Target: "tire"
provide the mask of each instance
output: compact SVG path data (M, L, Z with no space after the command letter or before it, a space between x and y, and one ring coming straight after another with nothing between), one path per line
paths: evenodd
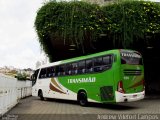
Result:
M41 100L44 100L43 93L42 91L39 91L38 97L39 96Z
M88 104L87 96L86 92L81 91L83 92L78 93L78 103L82 106L87 106Z

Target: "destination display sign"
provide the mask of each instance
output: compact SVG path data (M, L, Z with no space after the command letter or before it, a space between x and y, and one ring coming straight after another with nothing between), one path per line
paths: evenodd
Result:
M121 52L121 56L124 57L128 57L137 58L141 58L141 55L138 54L133 52Z

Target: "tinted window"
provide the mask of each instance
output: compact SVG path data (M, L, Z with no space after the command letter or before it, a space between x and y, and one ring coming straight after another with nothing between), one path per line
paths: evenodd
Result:
M47 77L51 77L55 76L55 67L51 67L47 68Z
M111 55L106 55L108 56L104 56L103 59L103 68L101 69L106 70L111 68L113 59L112 60L113 56Z
M78 63L72 63L72 69L71 67L72 71L72 74L77 74L78 72Z
M103 61L102 57L97 57L99 58L95 58L94 61L94 66L99 66L103 65Z
M97 72L98 72L109 69L111 67L112 63L112 55L106 55L108 56L99 57L94 59L94 71Z
M46 78L47 77L47 73L46 68L42 68L44 69L41 69L40 73L39 78Z
M135 52L121 52L121 64L128 64L137 65L141 65L142 63L142 59L141 55Z
M32 87L36 82L39 71L39 69L34 72L34 73L31 77L32 83Z
M86 59L86 72L89 72L87 73L92 72L93 72L93 60L92 59L88 59L87 61Z
M37 69L33 75L33 80L36 80L39 72L39 68L38 71Z
M70 64L66 64L66 70L65 74L67 75L71 75L72 65Z
M60 74L60 66L55 66L55 76L59 76Z
M70 63L62 65L51 67L46 68L42 68L40 72L39 78L48 78L56 76L70 75L81 74L87 73L98 72L109 69L111 67L112 63L112 55L106 55L108 56L103 56L90 59L83 60L78 62ZM37 70L37 74L38 76L38 72ZM35 75L34 77L36 77Z
M59 74L61 75L65 75L65 65L61 65L59 68Z
M103 63L104 65L108 65L112 63L112 59L111 55L107 55L109 56L104 56L103 59Z
M97 72L104 70L102 69L103 67L103 61L102 57L97 57L99 58L95 58L94 61L94 71Z
M78 73L81 73L79 74L84 73L85 73L85 61L81 61L77 64L79 65L78 68Z

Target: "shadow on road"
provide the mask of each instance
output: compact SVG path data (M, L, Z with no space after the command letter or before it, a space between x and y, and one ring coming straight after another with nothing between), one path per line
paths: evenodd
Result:
M132 106L127 103L109 103L105 104L99 103L90 103L86 106L88 107L95 108L101 108L113 110L126 110L137 109L138 107L139 106L134 107L136 106ZM52 99L50 98L45 100L48 102L53 102L66 104L70 104L79 106L79 103L78 105L77 101L66 100L56 99ZM39 100L38 98L37 100Z
M124 103L125 104L120 103L122 104L118 103L120 104L114 103L110 104L112 103L102 104L98 103L100 104L96 103L90 103L89 107L103 108L105 109L116 110L124 110L122 111L127 110L137 109L138 107L128 105L130 104L126 104Z

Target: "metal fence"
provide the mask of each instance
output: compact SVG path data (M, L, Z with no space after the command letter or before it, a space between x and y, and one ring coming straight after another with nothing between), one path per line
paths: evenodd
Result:
M32 93L32 82L30 81L20 81L15 78L11 77L1 74L0 75L0 115L3 115L4 114L14 106L18 103L19 99L24 98L31 95Z

